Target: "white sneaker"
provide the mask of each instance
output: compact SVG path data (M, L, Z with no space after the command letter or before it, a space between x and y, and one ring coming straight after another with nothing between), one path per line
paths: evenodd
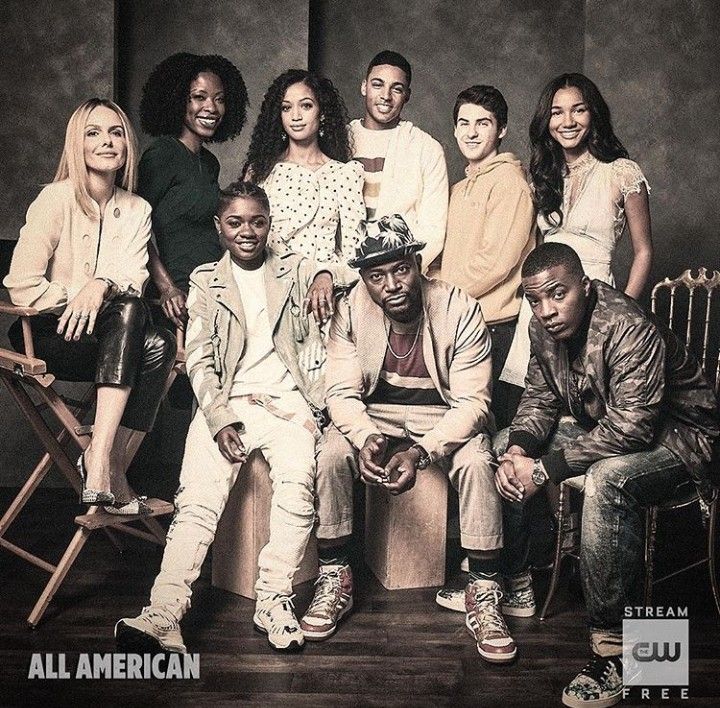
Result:
M272 648L281 651L295 651L300 649L305 642L303 633L294 612L292 597L284 594L263 592L257 592L256 608L253 618L254 625L256 630L267 635L268 642Z
M311 604L300 623L305 638L309 641L319 641L327 638L335 632L341 619L353 609L353 578L352 571L349 565L326 565L320 567L319 576L315 584L316 590Z
M134 618L122 618L115 625L114 634L119 651L142 653L164 651L185 654L187 650L182 637L177 619L172 614L161 609L150 607L145 607L139 616Z
M476 580L467 584L465 592L466 618L466 627L475 640L479 654L485 660L491 663L507 663L513 661L517 654L517 647L509 632L500 608L503 595L501 587L497 582L490 580Z
M458 612L465 613L465 591L463 590L446 587L437 591L435 600L438 605L446 609Z

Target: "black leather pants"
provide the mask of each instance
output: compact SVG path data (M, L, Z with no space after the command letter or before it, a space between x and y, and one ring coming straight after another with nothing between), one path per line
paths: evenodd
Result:
M94 332L91 336L84 333L78 341L67 341L57 333L58 315L44 314L31 318L35 355L47 363L48 369L57 379L69 381L94 381L101 385L129 386L132 390L121 421L123 426L136 430L149 431L154 422L168 375L173 365L176 352L176 338L167 330L153 325L147 304L140 298L131 296L120 296L105 304L98 315ZM18 319L10 328L8 335L12 345L19 352L24 352L21 323Z

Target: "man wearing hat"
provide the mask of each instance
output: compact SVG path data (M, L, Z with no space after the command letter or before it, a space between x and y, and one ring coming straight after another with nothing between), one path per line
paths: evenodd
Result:
M491 368L490 337L478 303L456 287L427 279L420 273L418 252L425 245L415 240L402 217L396 214L368 224L368 232L349 265L360 270L361 280L334 312L329 335L326 377L326 400L332 423L319 446L316 484L319 524L317 531L321 567L315 597L301 624L306 640L320 640L332 635L340 619L352 608L352 576L346 555L352 528L352 470L356 465L365 484L383 486L394 495L412 489L418 472L433 462L447 472L450 482L459 494L461 541L470 558L470 580L465 591L466 623L484 660L496 663L511 661L517 652L499 609L502 597L497 564L502 541L501 501L495 487L489 434L494 426L489 408Z

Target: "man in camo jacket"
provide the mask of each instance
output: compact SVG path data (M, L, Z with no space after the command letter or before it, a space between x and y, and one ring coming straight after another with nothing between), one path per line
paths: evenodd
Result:
M643 560L644 508L671 496L679 484L694 482L701 495L707 499L718 482L710 464L717 458L720 423L717 400L695 357L667 327L648 314L632 299L601 281L588 279L575 252L565 244L547 243L532 251L522 267L522 283L534 315L530 325L531 355L523 397L511 426L496 436L495 452L503 451L495 478L498 490L505 499L505 577L527 573L527 500L549 479L556 484L571 477L585 475L580 566L581 580L590 620L593 658L563 691L563 702L569 706L613 705L622 699L622 615L625 607L639 604ZM531 584L526 583L526 602L534 607ZM569 413L574 421L560 420Z

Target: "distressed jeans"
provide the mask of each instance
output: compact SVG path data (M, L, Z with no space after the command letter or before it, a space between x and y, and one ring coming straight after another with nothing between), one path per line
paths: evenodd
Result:
M277 417L260 406L241 399L230 399L230 404L246 428L240 437L248 453L259 448L268 463L273 490L270 515L270 539L258 557L259 575L255 591L291 594L292 579L302 560L314 524L315 437L300 424ZM176 513L169 531L160 571L151 590L150 606L167 610L180 621L190 606L191 586L198 577L229 495L242 465L229 463L221 454L209 430L203 413L198 409L189 429L180 477L180 486L176 499ZM313 419L302 396L297 392L290 392L279 399L276 406L289 411L305 411Z
M669 498L677 486L691 479L680 459L667 448L658 445L646 451L606 458L591 465L585 473L581 534L580 565L581 582L589 616L593 650L601 656L622 655L622 619L625 606L641 605L644 552L645 508ZM501 567L504 575L512 575L528 569L529 537L528 533L529 507L537 495L527 504L503 502L503 514L506 543L501 556ZM547 450L561 449L586 432L576 423L562 420L547 444ZM493 445L496 454L501 454L507 448L508 432L507 428L496 435Z

